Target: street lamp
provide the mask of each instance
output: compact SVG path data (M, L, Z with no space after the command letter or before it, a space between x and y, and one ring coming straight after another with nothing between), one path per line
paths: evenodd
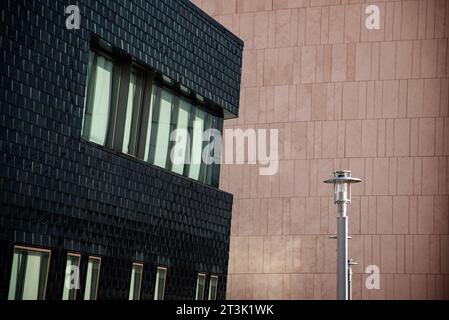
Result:
M348 227L347 204L351 202L351 184L361 182L361 179L351 177L351 171L344 170L334 171L333 177L322 182L334 185L334 201L338 206L337 229L337 300L349 300L349 271L348 248Z

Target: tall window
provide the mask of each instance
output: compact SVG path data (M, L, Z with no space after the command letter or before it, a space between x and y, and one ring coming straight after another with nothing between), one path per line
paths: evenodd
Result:
M83 127L83 137L100 145L104 145L106 141L106 136L108 127L110 112L113 65L112 61L103 56L91 52L89 58L89 70L86 97L86 103Z
M157 87L156 92L157 98L160 94L160 100L158 101L158 105L156 111L153 115L153 123L152 125L154 129L156 134L153 139L154 143L152 143L154 156L153 157L153 164L165 168L167 167L167 162L168 152L170 137L171 121L171 117L173 101L173 96L170 92L161 89Z
M202 300L204 299L205 283L206 279L206 275L201 273L199 273L197 277L196 293L195 298L197 300Z
M142 101L143 87L143 76L137 69L133 69L130 79L126 112L126 115L124 131L124 136L122 150L123 153L132 155L135 153L137 134L138 123L140 115L141 110L140 109Z
M8 296L8 300L41 300L45 299L45 295L50 257L50 251L31 248L15 247L14 250Z
M158 267L157 270L155 286L154 299L155 300L164 300L165 285L166 279L167 269L162 267Z
M182 175L184 172L186 158L189 153L187 149L189 145L188 132L189 118L191 111L192 107L190 103L183 99L179 100L179 107L177 110L177 117L172 128L176 130L175 140L174 138L175 145L171 149L171 156L172 164L171 171L175 172Z
M189 172L188 176L193 179L199 180L200 176L200 171L202 162L203 140L203 134L205 129L205 125L206 113L203 111L198 109L195 114L193 123L192 124L193 128L191 152L191 160Z
M215 140L205 130L214 129L222 132L223 118L215 115L203 105L204 101L193 97L188 89L182 86L176 86L173 81L156 80L153 72L142 68L126 57L112 57L101 49L92 49L89 58L82 137L87 140L146 161L152 164L218 188L219 172L219 164L209 161L205 164L203 157L204 148ZM219 140L212 151L207 153L206 158L220 159L221 140Z
M217 291L218 287L218 277L216 276L211 276L210 279L209 287L208 300L216 300Z
M88 264L86 279L85 289L84 294L84 300L96 300L97 296L99 278L100 274L101 259L97 257L89 257Z
M129 296L129 300L139 300L140 298L141 286L143 267L143 265L138 263L134 263L132 267L130 286Z
M77 291L79 288L79 271L81 255L77 254L69 253L67 256L66 268L65 273L65 278L63 292L63 300L75 300Z

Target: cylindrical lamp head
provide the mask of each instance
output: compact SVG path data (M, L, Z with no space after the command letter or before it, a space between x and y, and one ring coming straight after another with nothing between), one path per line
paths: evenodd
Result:
M361 182L361 180L356 178L351 178L351 171L345 170L339 170L334 172L333 177L329 179L324 181L324 183L332 183L334 186L334 203L351 203L351 184Z

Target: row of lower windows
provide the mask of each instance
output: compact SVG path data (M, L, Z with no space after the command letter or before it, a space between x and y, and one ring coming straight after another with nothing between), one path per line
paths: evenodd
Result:
M155 83L154 74L135 65L129 60L117 60L98 50L90 50L82 138L135 157L171 171L217 187L219 176L219 166L217 159L221 158L221 138L216 140L213 132L223 132L223 118L215 116L190 100L185 99L169 90ZM188 89L181 87L180 92Z
M206 274L202 273L199 273L197 277L197 284L196 289L195 300L204 300L205 289L206 283ZM216 276L211 275L209 285L208 300L215 300L216 298L217 291L218 285L218 277Z
M46 288L51 252L52 251L40 249L15 246L14 251L8 295L8 300L41 300L45 299ZM62 297L62 300L75 300L79 287L79 280L80 276L79 271L81 260L81 255L77 253L68 253L67 258ZM88 261L84 295L84 300L96 300L100 275L101 259L100 257L89 256ZM133 263L132 267L128 300L139 300L141 293L141 285L143 273L143 264L139 263ZM154 300L163 300L167 273L167 268L163 267L157 267L154 296ZM206 274L198 274L196 293L196 299L201 301L204 297ZM209 288L208 300L216 300L218 281L218 276L211 276Z

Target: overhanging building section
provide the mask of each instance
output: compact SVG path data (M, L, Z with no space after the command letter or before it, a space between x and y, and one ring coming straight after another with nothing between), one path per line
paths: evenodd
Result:
M134 279L135 266L142 266L140 298L188 299L195 298L198 272L206 275L204 298L216 287L216 298L225 298L232 200L232 195L204 183L159 167L147 161L83 138L89 58L93 43L114 56L127 57L141 69L156 78L168 79L175 100L197 101L206 114L210 111L218 119L238 117L238 110L243 42L186 0L92 1L85 0L77 1L81 19L80 30L66 30L65 0L22 1L6 0L0 6L3 18L0 39L2 47L0 130L0 262L0 299L24 297L24 289L11 288L11 281L21 278L15 272L19 259L31 252L39 252L39 266L48 268L45 284L40 283L36 298L61 299L64 294L65 271L69 261L79 261L80 286L75 298L126 299L130 296L130 279ZM187 98L175 89L184 88L190 93ZM96 292L89 286L98 282Z

